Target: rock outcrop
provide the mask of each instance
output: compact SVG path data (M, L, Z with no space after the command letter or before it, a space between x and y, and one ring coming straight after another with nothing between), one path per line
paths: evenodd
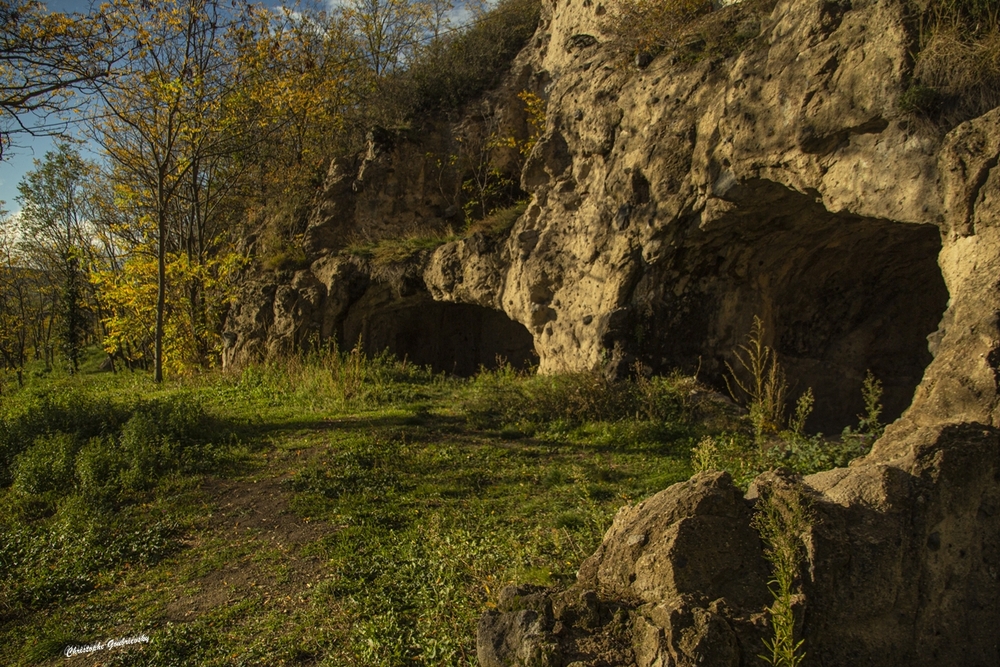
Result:
M818 402L811 429L838 431L861 410L858 387L868 368L885 383L886 416L895 420L865 459L800 480L773 475L758 480L755 489L792 489L811 498L816 520L805 536L809 558L797 607L808 652L807 665L996 665L1000 660L1000 229L1000 108L948 130L899 110L910 79L915 36L906 0L780 0L766 13L733 4L711 18L749 37L737 52L714 52L698 44L629 65L610 44L608 6L596 0L547 0L537 35L519 57L497 104L528 87L547 99L547 125L520 174L532 202L505 237L474 235L427 252L390 280L380 280L364 263L332 254L341 232L359 221L359 164L335 163L309 236L315 263L290 279L248 288L253 295L234 313L230 357L298 346L309 336L349 338L358 332L397 347L387 322L405 322L445 341L453 328L465 328L466 339L484 341L484 327L500 334L476 349L537 358L540 372L602 368L616 374L638 362L654 372L701 367L702 377L717 378L757 315L796 389L813 388ZM767 628L768 570L750 520L755 491L746 500L723 475L700 475L620 513L599 551L581 567L578 584L563 592L512 588L480 624L479 653L483 665L749 665L757 660ZM364 215L447 224L447 204L428 185L431 165L406 143L368 152L364 168L407 195L368 194ZM482 310L408 318L379 315L408 307L431 314L432 305ZM436 366L451 370L472 363L428 342Z

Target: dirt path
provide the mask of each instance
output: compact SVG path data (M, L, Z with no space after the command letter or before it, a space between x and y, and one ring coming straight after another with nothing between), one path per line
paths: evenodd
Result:
M284 608L295 604L296 593L318 581L321 565L318 558L300 556L301 548L332 530L326 522L302 519L289 509L290 491L281 484L283 476L241 481L209 479L202 486L210 512L207 527L189 545L194 551L206 541L238 549L243 554L177 588L179 595L167 604L164 619L173 622L188 621L216 607L240 601L251 595L259 595L264 604L278 604ZM262 553L269 556L262 561Z

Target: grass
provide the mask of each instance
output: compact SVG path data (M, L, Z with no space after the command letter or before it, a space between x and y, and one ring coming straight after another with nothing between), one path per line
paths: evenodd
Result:
M98 374L91 367L73 378L50 373L3 397L0 426L0 664L62 664L64 648L146 633L151 642L94 654L107 665L282 665L474 665L476 620L508 582L569 583L581 561L593 551L617 509L690 476L690 448L706 433L694 380L678 377L613 383L591 375L544 377L518 374L507 368L462 381L389 359L333 350L231 373L208 373L156 386L142 373Z
M517 220L527 209L529 203L525 200L510 206L496 210L480 220L475 221L470 224L467 231L467 237L478 232L489 236L498 237L507 233L513 226Z
M740 417L691 378L678 375L617 381L585 373L541 377L504 367L463 381L383 356L327 349L230 373L208 372L156 386L145 373L97 374L96 357L78 376L31 372L24 388L4 394L0 408L0 665L61 664L64 648L145 634L150 642L98 653L105 665L475 665L475 622L507 583L566 584L599 543L615 512L707 467L728 469L742 486L760 471L780 466L804 473L840 464L865 451L879 430L879 384L869 377L864 386L866 414L836 442L805 434L800 427L758 439L748 416ZM803 424L810 404L804 400L792 421Z
M675 375L614 382L595 374L531 375L504 367L463 381L389 358L331 349L230 373L210 372L155 385L145 373L97 374L95 363L75 377L30 373L25 388L5 394L0 405L0 665L61 664L64 648L145 634L151 641L96 654L107 665L475 665L475 622L507 583L566 584L598 545L615 512L707 467L729 469L744 486L759 471L778 466L805 472L841 463L868 447L878 426L878 383L868 378L861 426L834 443L792 429L760 442L748 417L738 417L691 378Z
M459 238L455 236L413 236L401 238L384 239L372 242L352 244L343 250L344 254L352 255L372 260L375 266L382 267L408 262L422 252L427 251L432 251L439 246Z
M899 106L902 111L918 114L932 119L946 130L1000 105L1000 6L994 0L932 0L915 7L914 13L917 33L914 55L915 65L911 85L900 98Z

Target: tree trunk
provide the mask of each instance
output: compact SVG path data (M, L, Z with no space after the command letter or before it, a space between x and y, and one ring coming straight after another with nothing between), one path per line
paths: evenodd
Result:
M162 361L164 318L166 290L165 262L166 248L166 213L163 198L163 180L162 175L158 187L158 253L156 318L154 338L154 382L161 383L163 379L163 365Z

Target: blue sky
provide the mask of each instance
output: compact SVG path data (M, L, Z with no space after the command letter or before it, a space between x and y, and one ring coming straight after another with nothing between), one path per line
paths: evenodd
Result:
M18 184L27 172L33 168L33 160L43 158L46 151L53 149L53 139L49 137L32 137L27 135L19 134L13 138L14 145L5 151L5 159L0 162L0 200L6 201L4 208L13 213L20 208L15 200ZM49 0L46 4L50 10L68 13L89 11L90 2L86 0Z

